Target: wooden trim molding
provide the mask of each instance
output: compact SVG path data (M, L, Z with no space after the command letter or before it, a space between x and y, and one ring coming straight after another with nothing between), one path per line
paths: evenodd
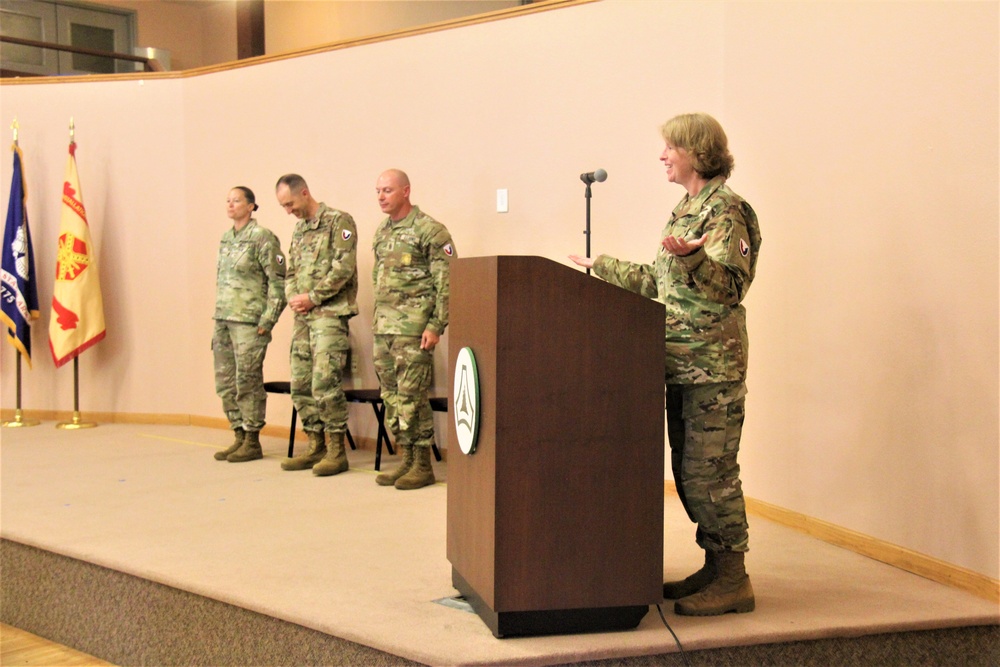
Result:
M235 61L174 72L156 72L84 75L74 76L44 76L0 79L0 85L24 85L61 83L66 84L92 82L186 78L300 57L425 34L524 16L536 13L596 2L602 0L542 0L532 3L454 19L368 36L339 41L313 47L283 53L247 58Z
M996 603L1000 603L1000 582L987 576L828 522L751 498L746 498L747 512L793 529L825 542L835 545L936 582L960 589ZM665 480L665 493L676 496L676 488L673 480Z
M142 413L121 413L86 411L81 411L80 415L83 421L109 424L114 423L125 424L191 425L191 419L190 415L174 414ZM41 410L30 409L21 411L25 419L39 420L45 422L72 422L74 412L62 410ZM0 409L0 420L5 422L13 420L15 416L15 409Z
M219 417L209 417L197 415L189 415L189 424L193 426L225 430L229 430L230 426L227 419ZM273 425L265 425L261 431L261 435L288 438L287 426ZM304 431L300 429L296 429L295 442L306 442L308 439Z
M223 430L229 430L229 423L225 418L196 415L141 413L84 412L80 413L82 420L99 424L133 424L193 426ZM43 422L37 428L53 427L48 422L71 422L73 415L72 411L56 410L22 410L23 419L37 420ZM261 432L264 435L287 439L289 434L286 426L272 424L264 427ZM363 436L354 436L355 443L360 449L374 451L376 447L376 439ZM15 409L2 408L0 412L0 421L12 421L15 417ZM295 442L307 442L308 438L304 430L296 429ZM446 450L442 450L442 460L447 461Z

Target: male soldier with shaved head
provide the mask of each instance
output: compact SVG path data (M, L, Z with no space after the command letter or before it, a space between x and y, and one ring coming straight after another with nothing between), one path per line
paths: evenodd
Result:
M298 218L293 234L288 255L285 289L289 308L295 313L291 345L291 397L309 439L309 449L304 455L284 460L281 465L284 470L312 470L316 476L336 475L349 469L344 442L347 425L347 406L342 384L342 374L348 350L348 319L358 313L356 300L358 287L356 260L357 233L354 220L348 213L331 208L313 198L304 179L297 174L285 174L276 183L276 198L286 212Z
M394 471L377 475L376 483L407 491L435 483L430 456L434 438L433 417L427 394L433 379L433 351L448 323L450 262L456 255L450 234L444 226L410 203L410 183L406 173L392 168L378 176L376 188L380 208L387 216L375 233L373 244L375 259L373 270L375 309L373 322L374 344L374 363L386 409L385 421L395 438L402 455L402 462Z

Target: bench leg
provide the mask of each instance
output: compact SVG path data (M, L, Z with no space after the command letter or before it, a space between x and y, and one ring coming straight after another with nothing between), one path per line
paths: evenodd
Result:
M292 458L294 451L294 444L297 419L297 411L293 406L290 429L288 452L288 458Z
M388 454L393 455L395 454L390 437L384 423L386 408L383 402L379 408L375 410L378 417L379 427L381 436L384 440Z
M378 403L372 402L371 404L375 413L378 425L378 434L376 447L375 470L380 470L381 454L382 444L384 440L388 454L393 455L394 452L391 441L384 423L385 407L384 403Z
M353 438L348 427L345 431L345 435L348 442L352 450L356 450L357 448Z

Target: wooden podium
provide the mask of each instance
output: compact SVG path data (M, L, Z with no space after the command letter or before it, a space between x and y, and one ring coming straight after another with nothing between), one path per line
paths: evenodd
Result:
M461 349L471 348L478 371L479 431L476 449L467 455L460 450L455 422L455 388L450 389L447 551L455 584L496 637L634 629L651 605L662 600L664 467L664 306L555 262L538 257L502 256L458 259L451 264L449 375L454 379L456 360Z

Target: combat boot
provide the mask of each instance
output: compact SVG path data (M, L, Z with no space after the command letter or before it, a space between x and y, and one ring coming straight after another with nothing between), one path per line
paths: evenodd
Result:
M307 452L303 455L291 458L286 458L281 464L282 469L288 471L304 470L312 468L316 463L323 459L327 451L325 440L325 433L321 431L314 432L310 430L307 434L309 439L309 446Z
M704 589L690 596L678 600L675 604L675 614L689 616L704 616L719 615L731 612L744 613L753 611L755 607L754 593L744 565L745 552L724 551L716 554L717 575L715 580Z
M312 469L314 475L319 476L326 476L335 475L347 471L349 466L344 445L344 433L332 433L325 457L314 465Z
M395 488L401 490L411 490L421 488L436 483L430 459L432 449L428 446L412 446L413 461L409 471L397 479L394 484Z
M705 562L702 568L683 580L663 583L663 595L665 599L676 600L690 596L702 590L714 581L717 573L715 553L706 549L705 554Z
M233 444L228 447L227 449L215 452L214 457L217 460L222 461L226 461L228 456L238 450L242 444L245 433L242 427L238 427L233 429L235 437Z
M402 460L399 466L393 471L379 474L376 478L377 484L383 486L393 486L397 480L406 474L412 467L414 458L413 445L399 445L399 449L402 450Z
M259 432L253 431L246 431L243 441L239 449L228 455L227 462L245 462L262 459L263 457L262 448L259 439Z

